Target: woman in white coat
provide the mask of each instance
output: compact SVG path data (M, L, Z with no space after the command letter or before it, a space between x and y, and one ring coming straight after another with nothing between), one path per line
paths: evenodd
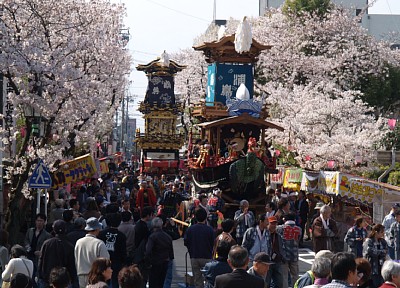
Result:
M30 278L32 278L33 274L33 262L27 258L27 253L25 249L25 248L20 245L14 245L11 249L11 258L8 264L2 274L2 277L3 281L9 282L12 276L17 274L18 273L24 274Z

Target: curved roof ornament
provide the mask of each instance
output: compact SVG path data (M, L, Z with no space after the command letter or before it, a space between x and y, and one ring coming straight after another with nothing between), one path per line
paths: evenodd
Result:
M235 51L240 54L244 52L246 52L250 51L251 46L252 42L252 34L251 27L245 16L238 26L235 34L235 38L234 42L235 46Z
M165 50L164 50L163 54L162 52L159 62L160 61L161 66L165 67L169 67L170 63L170 59L168 54L167 54Z

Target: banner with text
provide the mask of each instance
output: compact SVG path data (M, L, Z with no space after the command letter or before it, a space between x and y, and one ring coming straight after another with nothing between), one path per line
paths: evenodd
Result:
M333 171L320 171L320 174L318 180L318 188L320 191L324 191L329 194L338 194L337 187L338 178L339 172Z
M91 155L87 153L86 155L79 157L61 164L60 165L61 168L55 172L52 176L53 184L53 188L59 188L64 186L68 184L83 180L83 179L92 177L97 171L95 163Z
M339 195L343 196L364 202L370 203L374 202L374 198L377 196L381 197L385 192L385 190L379 183L375 183L349 174L342 174L342 172L339 176L339 185L338 189L339 191Z
M302 181L303 174L303 170L301 169L288 169L286 170L285 170L283 186L285 188L298 190Z
M282 184L283 182L283 178L285 170L285 168L283 167L277 167L278 173L276 174L270 174L271 183L278 184Z

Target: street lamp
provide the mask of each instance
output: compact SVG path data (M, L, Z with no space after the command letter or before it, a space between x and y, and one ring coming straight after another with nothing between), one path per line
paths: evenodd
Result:
M43 134L43 128L45 127L41 127L43 123L42 124L42 119L40 111L36 110L30 105L24 105L23 108L24 115L26 120L29 120L27 121L31 126L32 127L27 127L27 129L31 129L31 132L33 136L40 136L42 132Z

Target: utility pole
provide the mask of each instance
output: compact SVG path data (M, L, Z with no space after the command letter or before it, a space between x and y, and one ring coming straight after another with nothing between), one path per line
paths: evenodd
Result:
M124 124L126 120L125 111L125 97L123 97L122 102L121 116L120 131L120 135L119 139L120 147L119 151L122 152L124 151L124 126L125 126Z
M213 21L215 24L216 18L216 0L214 0L213 15Z

